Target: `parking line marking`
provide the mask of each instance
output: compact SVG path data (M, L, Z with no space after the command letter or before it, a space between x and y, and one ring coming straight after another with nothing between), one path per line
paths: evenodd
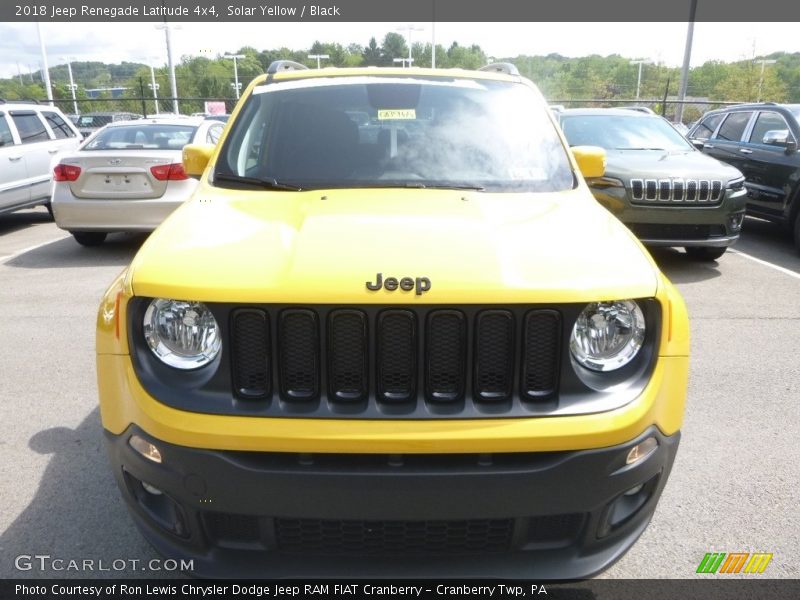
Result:
M28 252L32 251L60 240L65 239L69 237L69 235L64 235L64 236L46 241L39 244L24 248L13 253L5 257L0 258L0 265L19 256Z
M800 280L800 273L791 270L755 257L740 251L731 249L729 252L738 255L755 262L768 267Z

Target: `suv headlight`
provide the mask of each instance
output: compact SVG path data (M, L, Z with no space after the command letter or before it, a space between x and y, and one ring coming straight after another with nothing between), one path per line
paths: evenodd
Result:
M575 360L585 368L595 371L606 372L622 368L633 360L641 348L645 337L645 321L642 311L636 302L631 300L596 302L587 305L576 320L570 339L570 351Z
M149 304L143 319L144 335L151 350L161 361L172 367L185 370L198 368L207 365L219 354L221 347L221 337L218 325L211 311L203 303L163 299L155 299Z

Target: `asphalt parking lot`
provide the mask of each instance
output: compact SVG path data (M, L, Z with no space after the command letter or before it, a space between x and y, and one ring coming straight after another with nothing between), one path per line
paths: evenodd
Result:
M771 577L796 577L800 570L800 469L800 259L787 236L773 225L748 218L741 242L717 262L698 264L676 250L658 250L653 256L682 292L688 304L692 331L691 376L683 439L670 480L651 525L630 553L602 576L613 578L692 578L705 552L769 552L775 555L766 573ZM0 217L0 397L3 433L0 443L0 578L44 577L170 576L175 574L128 567L122 571L91 571L17 570L19 555L46 555L67 560L139 560L143 564L157 556L136 532L115 486L102 445L94 366L94 320L99 298L110 281L132 258L145 236L114 234L99 248L82 248L56 227L43 208Z

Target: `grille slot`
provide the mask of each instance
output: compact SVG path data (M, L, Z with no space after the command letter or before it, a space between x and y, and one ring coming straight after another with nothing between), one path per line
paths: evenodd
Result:
M509 519L440 520L424 521L382 521L295 519L278 518L274 520L278 551L290 554L331 555L392 555L415 554L419 555L492 553L505 552L510 550L514 521Z
M335 401L358 402L367 400L368 390L368 331L366 315L362 311L352 310L340 310L331 312L328 333L328 354L329 366L328 379L331 399Z
M265 312L257 309L239 309L233 313L231 330L233 339L232 350L232 374L234 391L237 396L247 399L263 399L269 395L271 386L270 367L269 321Z
M279 325L280 347L279 355L281 379L280 386L282 399L291 402L316 400L319 396L319 329L316 313L310 310L300 309L289 309L281 312Z
M699 201L704 202L709 200L710 186L709 181L699 181Z
M684 190L685 188L683 180L673 180L673 201L684 201Z
M523 336L523 357L521 379L521 392L524 398L531 400L547 400L553 398L557 390L560 359L561 318L558 312L551 310L529 311L525 317Z
M411 311L399 310L386 310L379 314L377 322L377 378L378 396L380 400L393 403L413 401L416 394L416 368L417 364L415 315Z
M513 388L514 350L514 329L513 316L509 311L497 310L490 310L478 313L476 327L475 391L477 397L484 401L497 402L510 400Z
M457 311L439 310L429 314L427 330L426 357L427 365L426 397L429 402L453 402L463 398L465 385L466 351L466 322L463 314Z

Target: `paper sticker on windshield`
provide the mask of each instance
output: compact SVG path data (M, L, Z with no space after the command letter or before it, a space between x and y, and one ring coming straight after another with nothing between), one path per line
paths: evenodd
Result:
M416 120L416 113L415 109L385 109L383 110L378 110L378 120Z

